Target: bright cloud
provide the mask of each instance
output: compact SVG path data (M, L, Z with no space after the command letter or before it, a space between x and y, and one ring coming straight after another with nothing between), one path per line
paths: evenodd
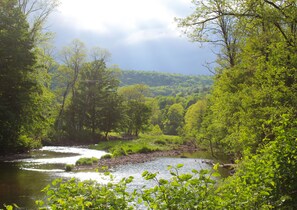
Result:
M190 8L191 4L189 0L175 0L174 2L171 0L108 0L61 0L62 3L59 9L62 19L75 28L88 31L107 36L117 33L124 35L122 38L124 42L131 44L149 40L172 37L179 34L173 18L179 16L181 10L185 10Z

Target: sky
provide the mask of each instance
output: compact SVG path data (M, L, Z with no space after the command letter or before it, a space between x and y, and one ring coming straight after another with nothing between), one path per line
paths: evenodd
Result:
M175 17L185 17L190 14L194 9L190 0L82 0L61 0L61 4L49 20L50 26L50 30L56 33L55 43L58 48L68 45L74 39L79 39L86 44L87 47L91 48L95 46L107 49L112 54L110 63L119 65L120 68L126 70L144 70L188 74L211 74L204 66L207 63L212 62L216 59L211 50L211 46L205 46L201 48L200 44L190 42L188 38L181 31L174 20Z

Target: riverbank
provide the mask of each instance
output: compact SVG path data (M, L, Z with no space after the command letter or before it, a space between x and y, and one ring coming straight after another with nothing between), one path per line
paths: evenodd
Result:
M30 158L31 156L29 152L24 153L14 154L13 154L1 156L0 154L0 162L9 161L17 160L22 159Z
M79 170L88 170L96 168L99 169L105 167L112 168L121 165L133 164L142 163L146 162L151 161L159 157L181 157L183 153L188 152L194 152L198 150L193 142L185 142L181 137L177 136L162 135L158 136L146 135L140 135L139 139L125 140L116 140L101 142L97 144L90 147L92 149L103 150L111 154L109 158L102 158L97 162L99 163L92 166L78 166L74 169Z
M194 152L199 151L199 149L191 147L192 146L183 145L178 149L172 150L156 151L148 153L140 153L130 154L123 156L118 157L114 157L106 159L104 158L99 160L97 164L85 166L77 166L76 165L75 170L81 171L86 170L102 169L104 167L108 167L106 168L111 169L118 166L125 165L141 163L152 161L160 157L179 157L186 158L186 157L182 155L186 152Z

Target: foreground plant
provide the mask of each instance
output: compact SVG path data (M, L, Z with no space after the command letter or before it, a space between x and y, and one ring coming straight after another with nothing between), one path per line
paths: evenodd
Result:
M151 173L147 171L143 172L142 177L149 182L153 182L154 186L150 187L144 186L140 189L128 190L127 185L133 182L133 177L124 178L117 183L114 182L114 177L108 173L110 180L107 184L101 184L94 181L79 181L75 178L65 182L60 179L54 180L52 184L47 186L43 191L46 195L46 199L42 201L35 201L40 210L49 208L53 210L66 209L117 209L121 210L126 209L136 209L140 208L157 209L203 209L207 204L207 198L216 183L212 176L217 176L218 172L210 173L206 170L197 171L193 169L191 173L179 174L179 169L184 165L180 164L175 167L169 166L168 169L171 175L170 180L160 179L157 178L158 173Z
M133 177L124 178L119 182L115 184L111 182L107 184L100 184L94 181L85 181L81 182L76 179L71 179L65 182L62 181L62 179L57 179L52 182L53 183L42 190L46 194L46 198L44 201L40 200L36 201L37 206L41 209L47 209L49 208L53 210L66 209L78 210L85 209L112 209L116 210L129 209L134 209L132 202L135 197L135 192L127 193L127 184L132 183Z

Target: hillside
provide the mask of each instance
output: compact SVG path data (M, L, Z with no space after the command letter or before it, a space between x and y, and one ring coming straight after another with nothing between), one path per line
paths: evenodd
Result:
M211 76L201 75L197 76L177 74L164 73L148 71L134 71L130 70L128 71L122 71L121 82L121 86L124 86L136 84L145 84L149 86L154 96L159 95L167 96L172 95L183 94L181 95L202 94L208 92L213 83L213 80Z

